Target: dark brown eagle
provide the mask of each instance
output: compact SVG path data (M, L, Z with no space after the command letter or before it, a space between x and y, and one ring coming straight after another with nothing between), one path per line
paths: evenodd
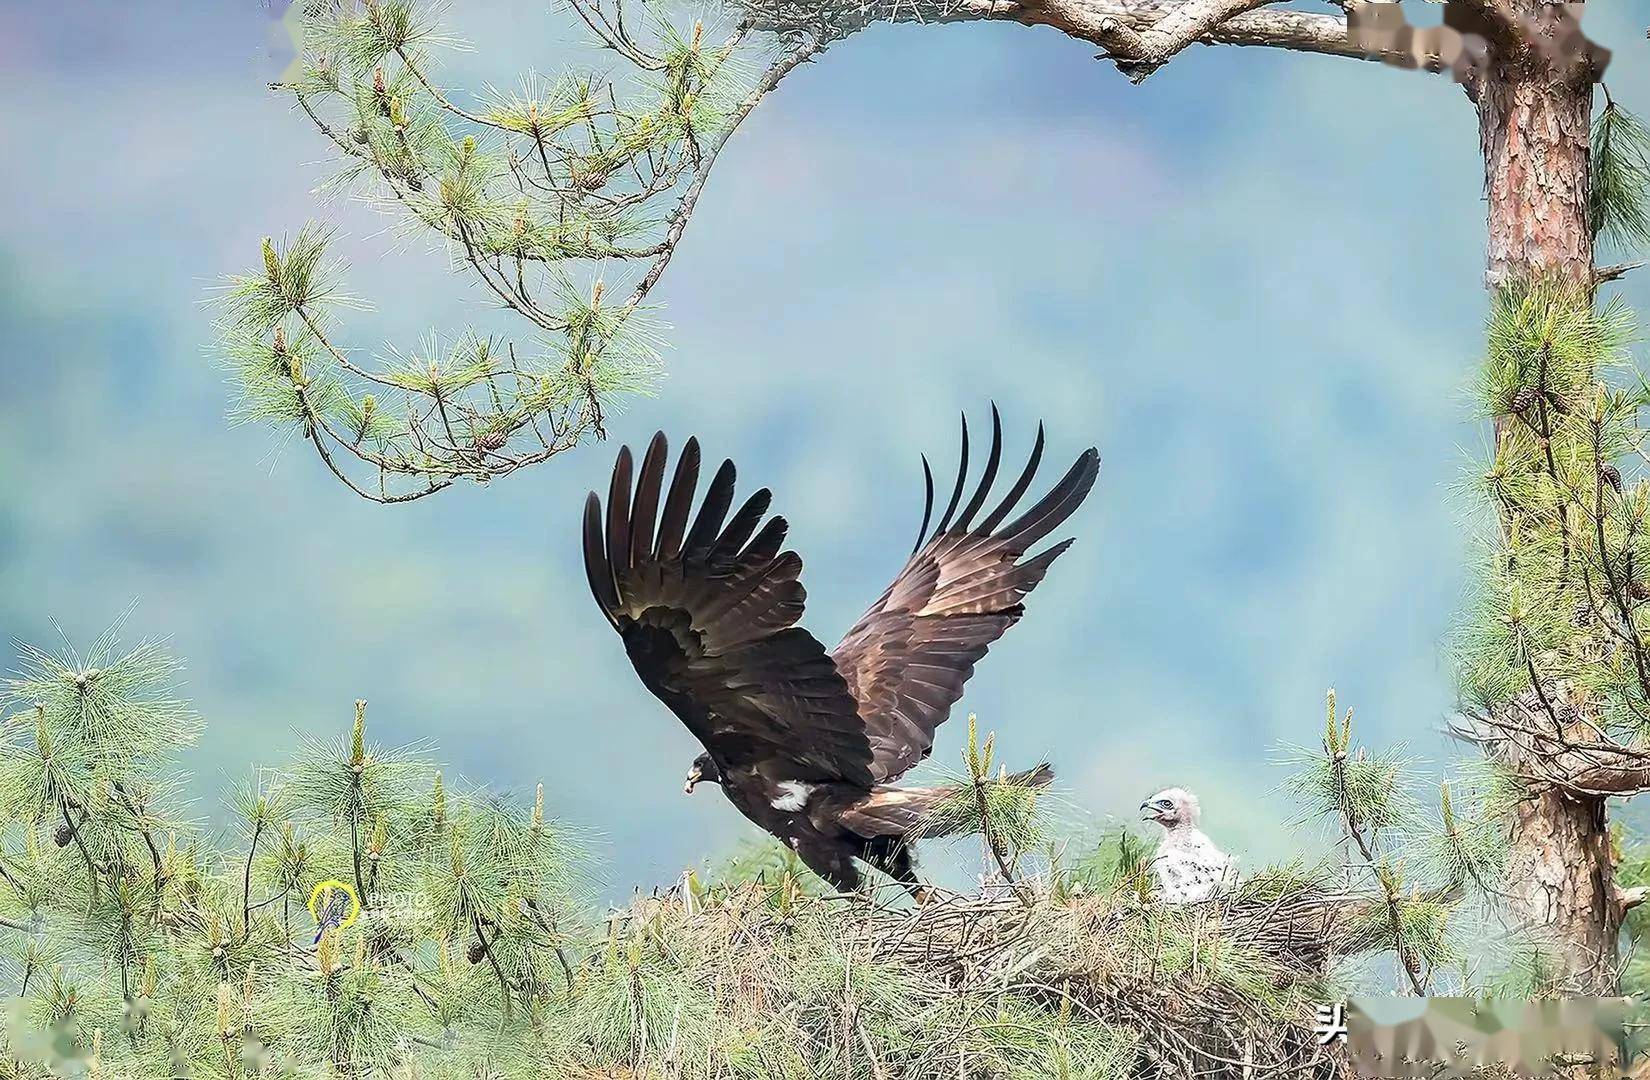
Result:
M1000 504L977 520L1001 464L1001 422L994 407L992 443L977 489L958 513L968 468L968 427L964 417L960 468L948 506L930 536L935 484L925 456L925 513L915 550L893 582L832 652L797 624L805 606L800 557L783 547L788 523L780 516L766 519L772 493L759 489L732 516L736 467L723 461L689 526L701 463L698 441L688 439L666 492L667 440L661 431L649 444L633 486L633 460L628 446L618 452L605 509L594 491L586 501L583 524L584 559L591 589L647 688L675 713L705 748L688 776L687 791L699 780L715 781L745 816L792 848L804 863L844 892L859 886L856 857L916 889L911 843L927 813L952 792L946 789L887 786L931 753L933 738L986 649L1022 616L1022 601L1071 542L1069 538L1028 559L1026 553L1077 510L1097 479L1100 455L1090 447L1042 499L1004 525L1031 484L1045 446L1041 425L1028 463ZM1044 765L1014 779L1041 787L1053 774Z

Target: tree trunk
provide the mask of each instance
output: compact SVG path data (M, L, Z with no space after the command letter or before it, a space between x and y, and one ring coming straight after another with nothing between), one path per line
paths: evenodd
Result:
M1488 280L1492 286L1522 277L1561 274L1590 287L1594 254L1587 210L1589 190L1589 132L1593 94L1591 81L1558 78L1543 59L1528 54L1499 68L1492 67L1477 89L1481 141L1486 167L1486 196L1488 207Z
M1553 966L1558 986L1566 992L1587 995L1609 995L1615 992L1620 913L1614 899L1613 871L1604 800L1592 797L1574 798L1551 788L1517 806L1506 883L1509 905L1530 930Z
M1522 56L1490 68L1476 89L1485 166L1488 225L1487 281L1492 286L1540 277L1562 276L1591 291L1594 265L1593 239L1587 211L1590 171L1589 140L1592 100L1591 81L1557 77L1546 62L1525 50ZM1614 993L1620 912L1614 899L1613 870L1604 800L1548 788L1519 805L1513 826L1506 888L1512 913L1531 929L1554 964L1560 987L1579 993Z

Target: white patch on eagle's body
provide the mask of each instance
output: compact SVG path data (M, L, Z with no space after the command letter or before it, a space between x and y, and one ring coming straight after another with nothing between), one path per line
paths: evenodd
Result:
M1152 865L1160 897L1164 902L1177 904L1200 902L1229 891L1237 882L1236 858L1221 852L1197 826L1201 809L1195 796L1179 788L1171 788L1159 793L1142 806L1166 829Z
M783 781L776 785L780 794L772 799L771 806L778 811L795 812L803 809L809 797L816 787L799 781Z
M1220 851L1201 831L1194 827L1184 827L1166 832L1153 864L1163 901L1169 903L1191 903L1206 900L1227 890L1236 880L1235 860Z

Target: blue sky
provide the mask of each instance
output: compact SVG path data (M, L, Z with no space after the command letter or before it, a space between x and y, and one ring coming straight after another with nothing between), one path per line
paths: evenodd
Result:
M806 565L809 628L833 642L897 569L921 514L920 452L951 461L958 413L1002 405L1011 455L1047 420L1051 462L1097 444L1105 461L1095 494L1069 527L1080 538L1031 600L1028 617L983 662L956 715L975 710L1014 761L1054 760L1072 799L1102 818L1173 782L1201 793L1212 833L1257 861L1288 850L1275 744L1315 739L1324 688L1334 684L1372 742L1407 741L1424 757L1453 753L1435 733L1453 698L1444 646L1465 585L1472 505L1459 488L1483 442L1467 396L1483 318L1481 183L1474 116L1461 91L1436 78L1348 61L1196 47L1139 88L1058 33L1010 26L880 27L838 45L765 101L726 150L657 299L669 324L668 379L611 425L634 445L658 427L741 463L742 486L770 485ZM257 260L258 239L319 219L339 226L350 288L376 305L347 319L349 344L369 351L490 316L484 298L427 242L402 238L375 208L313 196L326 171L322 140L261 84L270 77L268 13L259 5L85 3L56 11L0 0L1 144L0 217L0 639L50 640L53 619L83 642L135 603L130 634L163 637L188 661L186 686L209 725L188 756L203 820L230 779L283 758L301 733L342 732L358 696L385 742L429 742L470 781L527 792L542 777L553 812L593 830L610 887L655 883L750 832L715 793L679 794L694 744L636 680L585 591L574 529L583 492L604 483L615 446L588 448L497 484L390 509L356 501L303 452L260 428L228 425L231 391L209 358L211 286ZM541 1L459 6L446 23L475 47L449 59L449 85L513 84L524 70L602 63ZM1588 14L1591 34L1617 50L1611 89L1629 106L1650 109L1642 19L1615 5ZM954 760L963 725L944 728L937 757Z

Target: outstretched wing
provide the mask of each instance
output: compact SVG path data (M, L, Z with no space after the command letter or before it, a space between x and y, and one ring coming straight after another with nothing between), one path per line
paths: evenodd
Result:
M762 521L772 497L766 488L755 492L730 519L736 469L725 460L712 480L691 529L687 524L698 481L700 450L690 438L679 459L667 494L662 491L668 443L661 431L649 444L633 489L630 448L621 448L612 476L606 511L593 491L586 501L583 525L585 566L594 598L620 634L639 677L688 726L725 773L756 767L772 780L841 781L870 786L872 751L849 689L820 642L796 624L804 607L800 557L781 548L788 526L781 516Z
M968 467L968 427L964 418L961 462L951 499L932 536L924 543L933 508L933 478L925 457L926 505L915 552L885 593L849 632L831 655L856 701L874 752L872 772L879 784L898 777L930 753L935 730L946 718L979 658L1023 613L1022 601L1071 542L1066 540L1023 562L1026 552L1066 520L1084 500L1098 476L1099 454L1093 447L1083 453L1062 478L1042 499L1008 524L1001 524L1030 487L1045 445L1042 426L1026 468L1001 502L980 521L974 522L995 480L1001 456L1001 422L994 405L992 442L985 470L974 493L955 521Z

